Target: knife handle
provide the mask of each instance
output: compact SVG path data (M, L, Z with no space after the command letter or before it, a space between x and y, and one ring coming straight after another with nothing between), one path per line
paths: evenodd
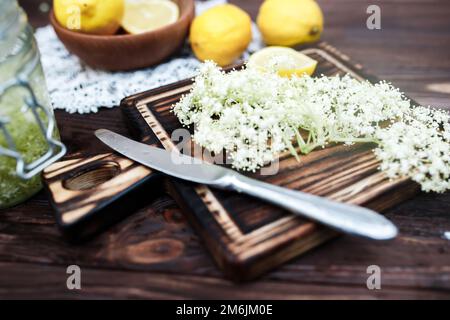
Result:
M397 234L397 229L395 225L383 216L369 209L349 204L334 201L321 197L281 187L249 178L240 174L235 174L228 188L256 197L281 207L301 216L321 223L339 231L377 240L386 240L394 238Z

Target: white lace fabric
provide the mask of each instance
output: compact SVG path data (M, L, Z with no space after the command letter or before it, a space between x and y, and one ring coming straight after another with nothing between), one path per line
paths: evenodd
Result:
M100 107L110 108L118 105L123 98L133 94L195 76L200 63L193 55L187 42L181 51L165 62L152 67L130 72L110 72L91 68L82 63L76 56L68 52L64 46L59 40L51 26L47 26L36 30L35 36L41 53L41 58L53 109L62 109L70 113L86 113L97 112ZM241 59L246 59L250 53L262 48L261 36L255 25L253 25L253 38L252 42ZM212 6L226 2L222 0L213 0L204 2L196 1L196 8L197 14Z

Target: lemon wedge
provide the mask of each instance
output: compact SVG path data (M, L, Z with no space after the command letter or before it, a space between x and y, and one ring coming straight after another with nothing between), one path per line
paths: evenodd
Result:
M275 70L280 76L287 77L291 77L292 75L301 76L305 74L312 75L317 67L317 61L291 48L274 46L267 47L260 50L251 55L248 62L248 67L257 69L264 72Z
M120 25L130 34L138 34L154 30L175 22L179 17L179 8L174 2L167 0L125 0L125 11Z

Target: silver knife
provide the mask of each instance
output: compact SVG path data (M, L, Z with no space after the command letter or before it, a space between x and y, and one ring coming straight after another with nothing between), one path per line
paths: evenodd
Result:
M119 153L139 163L171 176L181 179L211 186L218 189L231 190L250 195L284 208L295 214L321 223L339 231L376 240L386 240L394 238L398 232L396 226L383 216L369 209L353 205L338 202L310 194L292 190L259 181L245 176L233 170L220 166L207 163L195 158L190 157L177 152L172 152L159 148L140 143L105 129L99 129L94 133L101 141Z

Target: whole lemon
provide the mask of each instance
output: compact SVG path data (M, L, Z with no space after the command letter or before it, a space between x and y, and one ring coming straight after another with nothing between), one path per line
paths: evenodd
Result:
M190 29L190 43L196 57L201 60L212 60L222 67L230 64L238 58L245 50L248 46L252 37L251 24L251 20L248 14L236 6L228 4L223 4L211 8L195 18Z
M105 35L115 34L120 27L120 22L124 12L124 0L54 0L53 6L56 19L63 27L76 31L92 34Z
M290 46L317 41L320 37L323 30L323 14L318 4L312 0L267 0L261 5L257 19L257 24L262 34L265 43L269 45Z

